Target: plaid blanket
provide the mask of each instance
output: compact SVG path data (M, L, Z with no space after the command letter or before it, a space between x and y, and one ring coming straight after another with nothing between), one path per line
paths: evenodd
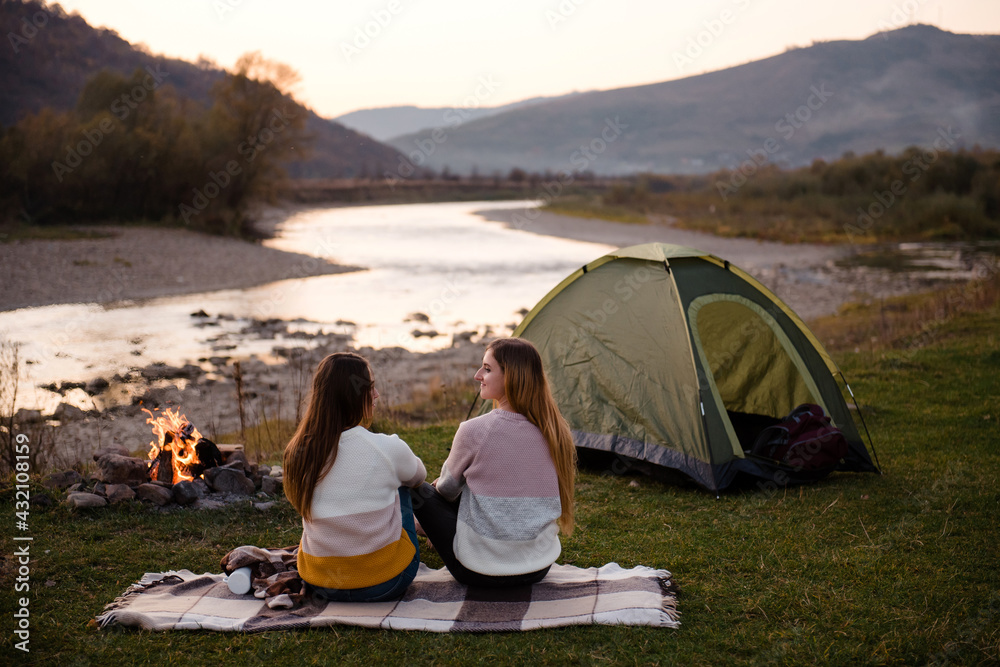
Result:
M446 569L432 570L421 564L416 578L401 600L376 603L317 602L308 597L291 607L269 607L266 601L251 594L235 595L230 591L223 574L194 574L186 570L147 574L105 609L96 620L102 628L116 625L156 630L260 631L346 625L388 629L457 632L517 631L558 626L599 624L679 627L679 615L670 572L639 566L626 570L613 563L601 567L584 569L566 565L553 565L544 580L531 586L491 589L461 586Z

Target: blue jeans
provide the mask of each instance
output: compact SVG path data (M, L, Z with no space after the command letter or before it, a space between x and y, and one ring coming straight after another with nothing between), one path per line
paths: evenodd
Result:
M400 574L385 582L367 587L355 589L333 589L314 586L307 583L307 591L312 593L314 599L341 602L376 602L399 599L415 577L420 563L420 553L410 495L408 487L399 487L399 493L403 527L415 548L415 554L410 564Z

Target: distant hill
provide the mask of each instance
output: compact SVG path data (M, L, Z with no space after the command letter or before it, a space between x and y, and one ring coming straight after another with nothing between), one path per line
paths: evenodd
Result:
M396 149L320 116L310 110L306 128L312 138L308 159L289 163L284 167L291 178L318 178L323 179L336 178L373 177L397 168L401 157Z
M663 173L699 173L735 166L749 158L747 153L764 151L772 164L802 166L816 158L833 159L848 151L860 153L881 149L894 153L910 145L930 146L949 127L959 134L955 144L1000 147L1000 35L958 35L924 25L915 25L861 40L825 42L733 68L663 83L580 94L570 99L557 99L444 128L435 143L429 130L388 141L405 154L423 149L429 167L467 173L474 168L483 173L520 167L529 170L587 170L607 175L647 171Z
M132 45L113 31L91 27L81 15L65 13L58 5L4 0L0 4L0 29L5 43L0 50L0 125L9 126L28 114L47 106L61 112L73 108L86 80L104 68L128 75L137 69L151 66L167 73L166 82L174 86L181 95L206 104L212 87L225 73L213 64L204 62L196 64L151 54L144 47ZM322 118L311 111L306 127L313 138L309 160L290 163L286 168L292 177L333 178L379 173L398 166L400 156L394 149L336 123Z
M454 107L425 108L409 105L396 106L358 110L336 117L334 121L383 142L394 138L411 134L427 129L432 129L448 122L449 114L455 114L464 122L496 115L519 108L581 94L575 92L564 96L531 98L501 106L487 107L458 106Z
M48 107L61 111L73 108L86 80L104 68L128 75L138 68L149 66L158 67L168 74L167 81L188 97L205 103L213 83L222 77L223 71L210 66L200 66L184 61L150 54L143 46L134 46L110 30L93 28L79 14L66 14L59 5L4 0L0 5L0 29L4 37L4 48L0 48L0 125L10 126L27 114ZM28 27L23 23L24 19L35 22Z

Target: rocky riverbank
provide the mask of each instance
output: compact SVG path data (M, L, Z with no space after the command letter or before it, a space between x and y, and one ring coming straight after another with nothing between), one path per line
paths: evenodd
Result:
M275 339L275 347L266 355L252 356L236 344L178 367L152 363L111 377L94 377L50 384L40 389L53 398L54 410L21 410L17 420L36 429L48 429L62 463L87 461L99 447L119 446L136 453L148 448L152 435L143 410L177 408L208 438L239 431L241 395L244 422L250 425L266 419L296 420L300 416L314 367L327 354L357 347L350 333L289 331L291 323L278 320L246 321L242 339ZM311 257L280 251L249 242L201 235L183 230L154 228L106 228L107 237L72 241L29 241L0 244L0 272L5 288L0 295L0 309L74 302L99 303L251 286L286 279L353 270ZM927 288L927 279L860 266L842 265L851 248L815 245L790 245L721 238L660 225L632 225L560 216L544 212L507 209L483 212L484 217L525 231L620 246L656 241L692 246L729 259L752 274L807 319L832 312L848 301L880 298ZM385 409L470 387L486 341L504 332L470 331L453 337L446 349L420 354L397 347L356 350L371 360ZM221 324L226 314L198 312L190 314L206 327ZM278 210L261 217L264 224L272 226L289 212Z
M302 339L303 347L278 347L274 351L279 361L219 356L176 367L156 363L113 378L94 378L87 382L63 382L42 388L62 396L62 401L51 414L21 409L16 418L25 428L46 429L55 441L51 464L68 465L78 461L89 461L94 450L115 445L136 453L148 451L152 436L146 409L155 414L170 408L179 411L205 436L217 442L233 442L219 436L241 431L240 405L242 400L244 422L248 427L265 420L298 420L309 392L313 369L323 357L333 352L353 350L370 360L380 394L377 413L451 393L450 401L465 400L483 353L483 344L466 338L455 339L453 347L429 353L415 353L398 347L378 349L353 347L349 337L319 335Z

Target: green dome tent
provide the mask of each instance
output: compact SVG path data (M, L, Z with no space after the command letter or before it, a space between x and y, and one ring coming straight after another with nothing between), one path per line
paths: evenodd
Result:
M846 436L850 449L836 469L876 472L834 376L840 371L824 348L795 313L755 279L727 261L688 247L656 243L626 247L597 259L568 276L530 311L512 335L531 340L541 352L552 391L579 448L598 450L681 471L709 490L725 489L740 472L784 484L809 479L809 474L746 454L758 432L804 403L819 404Z

